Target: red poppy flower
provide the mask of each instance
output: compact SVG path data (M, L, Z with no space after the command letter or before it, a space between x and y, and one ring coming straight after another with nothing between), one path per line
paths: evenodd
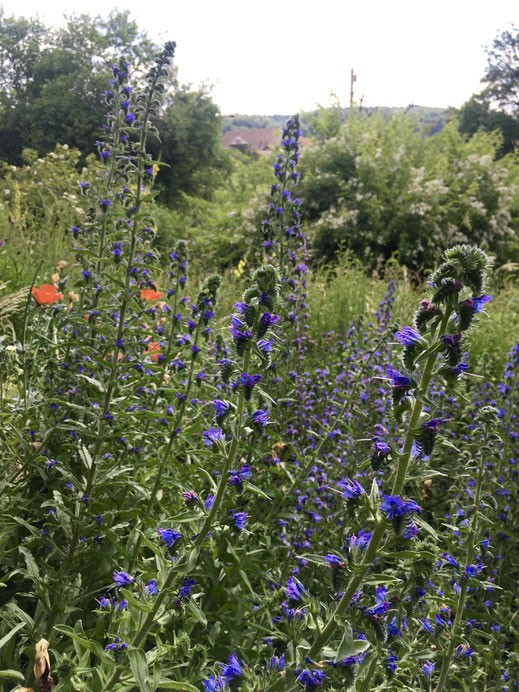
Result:
M153 342L149 342L147 350L143 351L143 355L150 356L152 361L157 361L160 354L160 344Z
M59 300L63 299L63 295L61 292L57 292L55 285L44 284L37 288L33 285L32 292L33 296L38 304L51 304Z
M141 289L140 294L141 300L146 301L158 300L163 296L163 292L157 290L147 289Z

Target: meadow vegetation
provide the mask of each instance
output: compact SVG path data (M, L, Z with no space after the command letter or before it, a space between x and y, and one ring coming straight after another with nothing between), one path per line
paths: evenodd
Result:
M514 152L503 154L499 133L460 134L456 119L428 137L412 116L350 112L345 122L325 109L318 113L313 144L301 150L301 123L296 115L282 127L279 151L268 161L237 152L212 151L199 171L185 159L186 186L175 188L178 170L161 178L161 132L174 141L176 129L197 137L186 125L189 105L199 98L171 84L175 44L167 43L136 80L127 59L113 57L105 94L106 117L93 154L58 141L48 153L25 146L17 163L5 161L0 174L0 447L2 459L0 545L0 684L5 688L97 692L201 691L432 690L488 691L517 689L519 658L516 592L519 570L516 535L519 423L518 163ZM53 51L64 51L70 40L58 36ZM198 103L209 121L211 109Z

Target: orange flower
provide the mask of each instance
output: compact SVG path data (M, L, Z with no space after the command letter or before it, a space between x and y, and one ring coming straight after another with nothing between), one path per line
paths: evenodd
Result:
M146 301L151 301L160 299L163 295L163 292L157 290L147 289L141 289L140 294L141 300Z
M153 342L149 342L147 350L143 351L143 355L150 356L152 361L157 361L160 354L160 344Z
M63 295L61 292L57 292L55 285L46 284L42 284L39 289L33 286L32 290L33 296L38 304L51 304L59 300L63 299Z

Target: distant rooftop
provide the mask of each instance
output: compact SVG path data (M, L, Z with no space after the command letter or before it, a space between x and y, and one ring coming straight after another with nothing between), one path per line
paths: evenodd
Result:
M230 130L225 133L222 142L222 147L234 147L243 150L247 148L253 149L260 155L268 156L279 146L281 139L281 128L250 128L252 129ZM300 137L300 143L304 146L309 143L305 137Z

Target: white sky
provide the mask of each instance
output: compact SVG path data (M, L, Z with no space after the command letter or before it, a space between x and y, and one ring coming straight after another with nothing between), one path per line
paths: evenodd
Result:
M332 90L339 96L342 105L349 105L350 68L356 71L355 98L368 106L406 106L410 103L435 107L459 106L479 89L486 62L483 46L490 43L498 32L515 24L519 29L519 0L325 0L196 0L173 0L157 2L102 0L0 0L7 15L38 16L48 24L59 25L65 12L105 16L112 7L129 10L141 29L157 41L173 40L177 43L176 60L181 80L196 85L204 81L214 85L213 97L223 113L270 114L288 114L329 104Z

